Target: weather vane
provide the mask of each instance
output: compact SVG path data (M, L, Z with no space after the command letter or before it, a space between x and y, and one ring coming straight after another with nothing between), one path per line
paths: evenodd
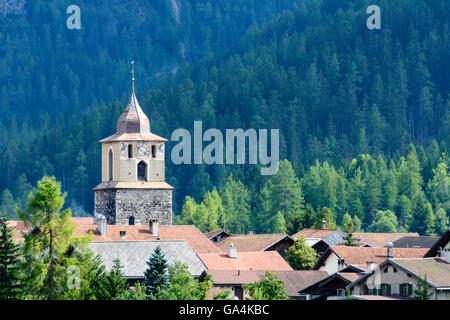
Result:
M135 79L134 74L135 74L134 67L134 61L135 60L131 61L132 69L131 67L132 81L132 89L134 93L134 83Z

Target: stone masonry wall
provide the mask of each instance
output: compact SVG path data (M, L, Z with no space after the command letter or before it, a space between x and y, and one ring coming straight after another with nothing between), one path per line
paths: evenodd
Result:
M95 212L105 215L109 225L110 224L127 225L130 217L134 217L136 225L148 225L151 219L157 219L161 224L165 225L172 224L172 190L158 189L105 189L105 190L95 190Z

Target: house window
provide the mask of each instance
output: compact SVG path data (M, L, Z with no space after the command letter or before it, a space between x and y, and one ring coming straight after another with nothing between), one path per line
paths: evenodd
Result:
M381 284L381 295L386 296L390 296L391 294L391 285L387 284Z
M138 180L143 181L147 181L147 166L145 162L144 161L140 161L138 165Z
M129 144L128 147L128 158L132 158L133 156L132 148L132 144Z
M152 145L151 150L152 154L152 158L155 158L156 156L156 146L154 145Z
M404 284L400 284L399 292L401 296L410 296L412 293L412 285L408 283L402 283Z
M130 218L129 216L129 223L127 224L131 225L134 225L135 223L135 219L132 215Z

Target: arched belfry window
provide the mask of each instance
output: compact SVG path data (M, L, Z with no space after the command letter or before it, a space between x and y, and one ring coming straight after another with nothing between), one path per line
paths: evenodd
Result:
M133 156L132 144L129 144L128 147L128 158L132 158Z
M140 161L138 164L137 171L138 180L143 181L147 181L147 165L144 161Z
M152 158L155 158L156 156L156 146L154 145L152 145L151 150L152 154Z
M129 216L129 223L127 224L131 225L135 225L135 219L132 215L130 218Z
M113 153L112 149L109 150L108 161L108 177L109 181L112 181L113 179Z

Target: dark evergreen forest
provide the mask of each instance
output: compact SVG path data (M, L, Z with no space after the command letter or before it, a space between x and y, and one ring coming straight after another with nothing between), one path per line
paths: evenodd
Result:
M136 92L141 105L151 120L152 132L169 139L174 129L181 128L192 130L194 120L203 120L203 128L280 128L280 170L275 176L262 176L255 165L174 165L170 160L170 149L176 144L169 142L166 149L166 180L174 186L174 210L177 223L194 223L204 232L223 226L232 232L296 232L300 227L318 226L325 217L330 228L337 225L375 232L415 231L421 234L440 234L449 226L450 200L449 150L450 146L450 53L449 27L450 2L443 0L379 0L382 19L381 30L368 30L366 8L373 2L364 0L276 0L85 1L78 1L82 11L82 30L65 29L66 9L70 1L36 1L24 1L24 10L1 11L0 32L0 165L2 170L0 210L14 218L14 206L24 207L29 191L44 174L56 176L68 194L68 204L78 215L91 215L93 208L93 187L100 182L100 140L114 132L117 119L125 107L130 90L129 60L136 60Z

